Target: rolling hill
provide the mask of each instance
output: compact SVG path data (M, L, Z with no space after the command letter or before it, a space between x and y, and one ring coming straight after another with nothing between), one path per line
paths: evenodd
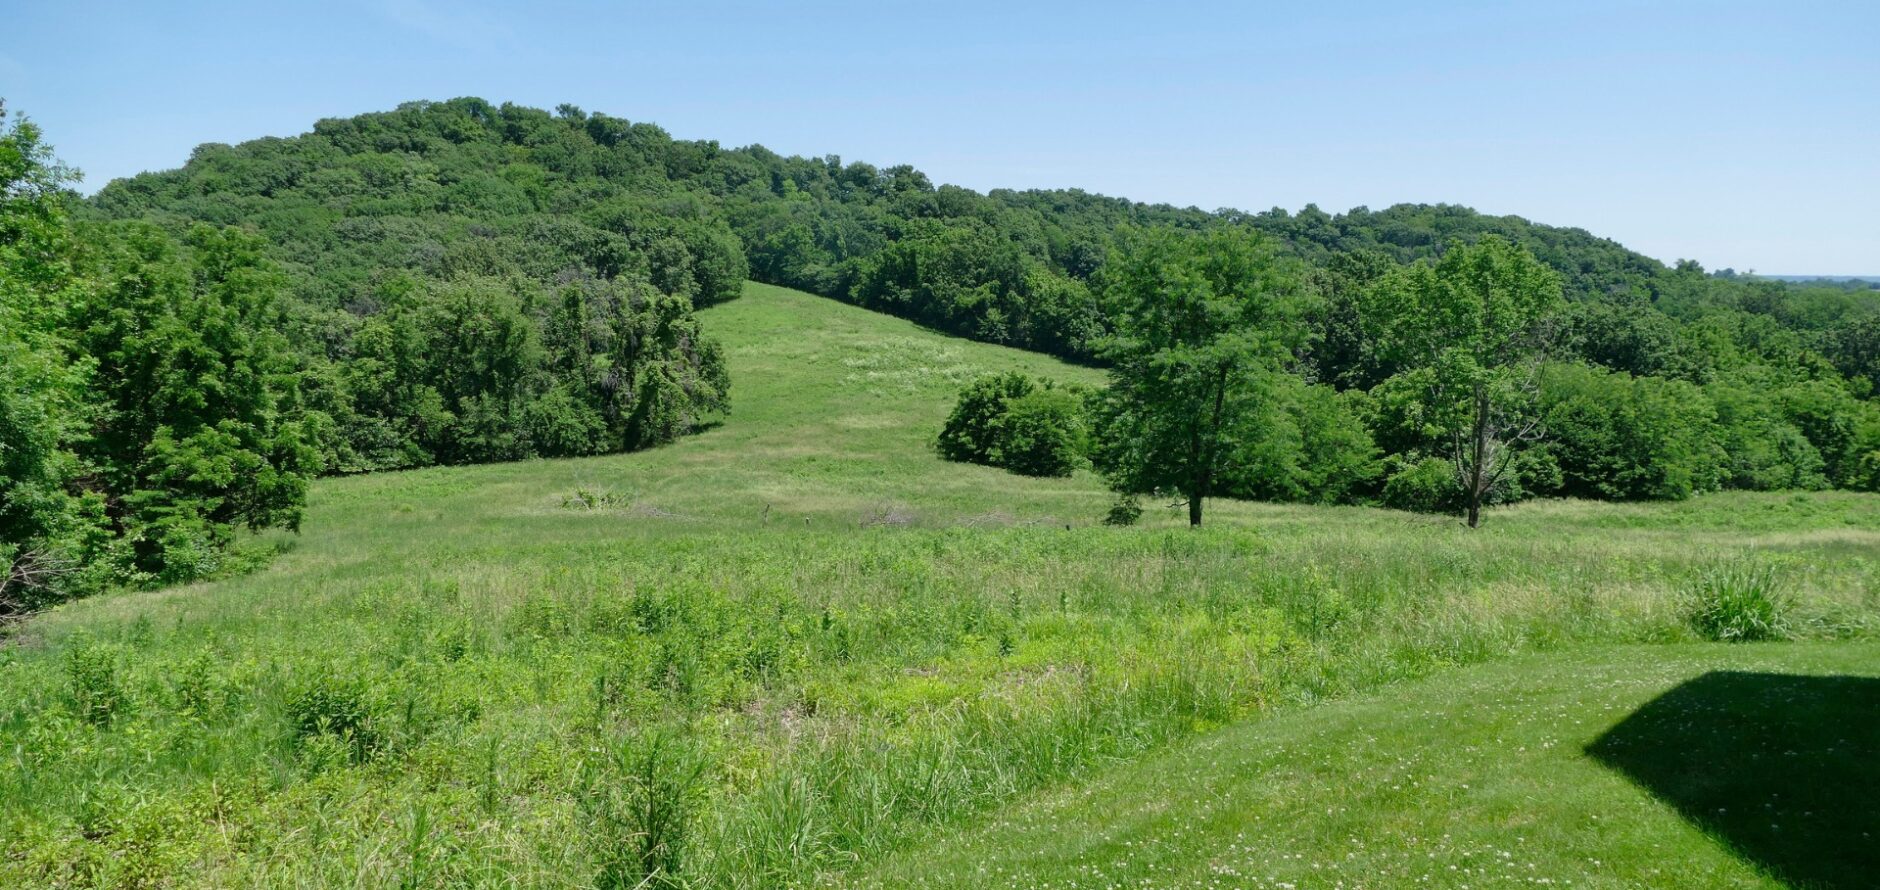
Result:
M269 533L270 568L232 580L77 600L21 624L0 647L0 884L11 886L632 886L649 875L677 886L777 887L835 883L988 885L983 866L1008 869L994 884L1078 885L1102 860L1065 846L1041 859L1009 847L997 826L1045 812L1072 831L1133 833L1166 764L1202 764L1186 796L1217 795L1243 819L1274 802L1245 792L1276 765L1194 752L1284 750L1330 771L1287 778L1300 799L1361 781L1377 766L1343 747L1373 734L1424 751L1442 730L1428 716L1484 688L1539 689L1536 706L1603 720L1710 665L1857 672L1870 661L1880 585L1875 495L1727 493L1662 505L1543 501L1501 509L1475 533L1450 520L1366 508L1224 503L1197 532L1157 504L1139 528L1100 526L1108 495L1093 475L1045 481L939 460L930 444L957 388L979 373L1009 369L1086 382L1096 373L1032 353L962 340L819 297L753 283L739 299L700 311L701 324L723 342L733 381L731 415L716 427L645 453L382 473L317 481L301 534ZM1691 645L1684 598L1698 578L1745 559L1770 569L1795 599L1796 635L1828 642L1727 652ZM1378 803L1358 823L1297 821L1301 850L1325 854L1344 830L1388 830L1397 811ZM1533 819L1564 819L1624 789L1605 778L1589 795L1533 802ZM1518 778L1548 767L1488 747L1440 775L1504 768ZM1213 833L1174 850L1184 881L1219 854ZM1509 809L1457 809L1452 833L1499 831ZM1703 845L1657 809L1652 829L1694 851ZM1703 847L1715 874L1737 879L1755 868ZM1492 739L1496 712L1483 710L1466 731ZM1684 643L1672 648L1587 648L1638 642Z

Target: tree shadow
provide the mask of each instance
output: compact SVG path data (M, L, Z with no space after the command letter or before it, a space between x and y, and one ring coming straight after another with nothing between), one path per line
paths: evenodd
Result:
M1740 672L1711 672L1682 684L1638 709L1587 747L1587 754L1625 775L1734 849L1791 886L1840 890L1880 887L1880 679L1844 676L1804 676Z

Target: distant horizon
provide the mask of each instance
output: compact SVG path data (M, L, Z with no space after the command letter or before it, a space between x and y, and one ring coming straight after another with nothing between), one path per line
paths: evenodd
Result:
M1448 204L1590 232L1668 264L1689 257L1709 268L1829 270L1880 266L1880 94L1880 57L1866 43L1880 28L1880 4L1833 0L1774 7L1745 0L1490 6L1447 0L1408 9L1378 0L1356 0L1333 9L1202 2L1149 12L1125 6L993 3L971 0L942 9L831 2L788 8L724 0L637 6L558 0L524 13L482 0L340 0L314 5L117 6L80 0L15 10L0 41L0 97L41 124L62 160L88 173L87 191L129 174L180 167L194 146L305 132L318 119L387 110L406 100L474 95L546 109L565 102L659 125L678 138L764 145L780 153L912 164L934 179L970 188L1074 188L1149 203L1248 210Z

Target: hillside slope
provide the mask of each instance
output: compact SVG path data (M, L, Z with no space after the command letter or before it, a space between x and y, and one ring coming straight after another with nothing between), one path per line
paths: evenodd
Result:
M451 480L450 487L472 492L481 509L441 509L449 521L479 517L502 524L518 511L558 514L560 498L580 487L630 495L644 509L729 529L763 523L766 506L773 519L851 526L871 509L921 502L914 520L949 525L995 509L1036 520L1048 516L1088 520L1100 515L1103 493L1097 480L1018 480L995 469L942 462L931 445L959 389L976 376L1009 369L1085 383L1101 379L1096 373L1036 354L933 334L913 324L785 289L751 282L741 300L701 312L706 332L723 340L732 374L731 414L719 427L644 454L467 467L430 474L384 474L329 481L315 491L308 526L319 528L325 508L392 495L420 481ZM327 525L356 526L350 516Z
M929 444L960 382L979 372L1012 368L1085 381L1092 373L1033 354L957 340L822 298L752 284L742 298L701 313L731 362L733 411L721 426L647 453L330 478L315 485L303 533L264 538L281 552L269 570L229 581L76 601L25 623L0 650L0 886L583 886L653 867L702 887L801 886L858 868L1036 789L1073 780L1214 727L1514 653L1601 641L1683 640L1682 598L1694 579L1735 553L1772 568L1797 598L1798 632L1815 638L1869 635L1880 590L1871 494L1724 495L1659 506L1542 502L1495 511L1475 534L1451 520L1374 510L1224 503L1199 532L1156 504L1143 528L1111 529L1096 523L1108 499L1096 477L1041 481L939 460ZM637 857L648 801L681 815L670 843Z

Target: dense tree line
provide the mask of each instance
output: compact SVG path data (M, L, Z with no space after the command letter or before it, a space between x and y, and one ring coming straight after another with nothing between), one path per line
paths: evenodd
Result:
M1208 433L1199 452L1234 461L1186 484L1208 494L1456 508L1540 494L1670 498L1719 487L1874 487L1880 308L1860 285L1793 285L1655 261L1583 232L1445 206L1251 213L1139 204L1073 190L976 192L932 183L921 171L674 139L656 127L564 106L552 112L461 98L319 123L303 136L199 147L184 168L121 180L80 202L29 125L7 130L0 408L4 564L27 580L68 565L111 566L117 577L181 579L215 571L237 527L293 524L310 474L646 448L696 429L728 406L725 364L692 309L735 297L745 277L811 290L968 336L1128 370L1188 341L1157 339L1158 274L1200 276L1182 291L1220 343L1196 345L1198 369L1229 370L1221 402L1260 407L1247 427ZM1069 391L1043 387L992 446L1002 463L1056 474L1073 441L1126 489L1183 488L1129 455L1167 454L1146 444L1181 430L1117 426L1131 402L1111 398L1060 437ZM1482 257L1547 279L1546 345L1508 366L1430 345L1466 331L1434 307L1460 305L1444 266ZM1445 479L1479 466L1476 493L1461 498ZM1466 426L1481 453L1457 469L1457 431ZM1229 439L1262 443L1256 454L1205 447ZM1238 257L1239 272L1218 266L1220 250Z
M1124 498L1111 516L1134 517L1140 496L1172 497L1198 525L1208 497L1382 504L1406 509L1461 512L1475 526L1484 505L1552 495L1607 499L1678 499L1721 488L1880 490L1880 404L1860 398L1867 383L1841 376L1795 332L1726 313L1685 325L1663 321L1656 337L1604 341L1613 354L1648 363L1659 374L1635 374L1587 360L1584 345L1627 309L1565 301L1560 275L1525 248L1495 235L1452 243L1438 256L1400 265L1371 253L1348 254L1313 271L1251 227L1183 229L1122 230L1096 291L1115 333L1101 343L1112 384L1089 401L1083 418L1065 419L1063 439L1089 425L1087 459ZM1006 374L969 386L942 433L941 450L949 458L1008 466L997 452L956 447L973 432L1005 429L1035 384Z
M1115 367L1131 360L1119 345L1140 336L1126 281L1147 251L1173 264L1186 238L1248 244L1287 292L1284 311L1255 325L1274 347L1233 383L1266 409L1256 424L1263 450L1208 483L1217 493L1318 501L1370 500L1427 510L1553 494L1617 498L1680 497L1714 488L1873 487L1873 398L1880 383L1880 293L1856 283L1785 284L1683 262L1670 267L1585 232L1443 205L1247 213L1141 204L1072 190L978 192L934 183L918 170L674 139L656 127L564 106L551 112L461 98L320 123L305 136L201 148L184 168L113 184L90 205L94 214L187 223L242 224L261 233L290 282L293 340L324 344L307 362L317 401L336 424L322 445L331 467L345 470L629 447L652 440L617 425L624 409L596 401L594 382L508 384L450 379L395 357L441 355L411 328L449 329L447 310L410 305L475 293L496 312L534 317L538 356L560 348L547 314L564 284L714 302L734 297L742 276L805 289L969 336ZM1475 335L1438 309L1463 305L1450 284L1466 258L1520 271L1550 301L1519 363L1496 365L1491 351L1438 341ZM974 459L1062 473L1064 441L1090 441L1085 451L1115 472L1120 438L1101 434L1116 405L1086 418L1089 429L1039 439L1035 425L1061 414L1067 391L1028 398L1022 444L982 432ZM1457 433L1466 427L1481 453L1474 495L1455 492ZM714 359L701 355L695 380L710 381ZM1474 411L1484 394L1508 396Z
M410 152L425 136L368 120L323 124L322 135L199 150L187 169L115 183L90 203L78 200L35 125L0 118L0 616L103 585L172 582L215 575L240 564L238 530L297 526L309 477L322 473L630 450L672 441L728 409L729 382L721 352L693 317L694 303L735 296L746 275L742 248L724 222L683 199L651 192L563 197L580 213L534 212L524 168L468 148L432 166ZM536 112L556 134L566 123Z
M297 525L308 476L320 468L292 354L280 332L279 278L262 257L258 239L238 230L196 225L176 237L146 223L76 226L68 215L67 172L57 166L32 123L0 121L0 618L70 593L111 584L185 580L215 573L227 563L227 547L238 529Z
M114 183L89 204L95 214L151 219L172 228L192 221L249 227L261 233L290 279L298 331L340 353L353 330L376 310L388 270L435 278L469 274L554 280L573 271L609 280L625 276L704 305L734 297L744 276L855 302L962 335L1096 362L1115 324L1101 297L1103 273L1121 227L1248 228L1267 236L1276 253L1299 261L1325 302L1310 319L1319 382L1367 389L1381 380L1365 356L1351 301L1383 273L1493 235L1521 247L1555 273L1569 309L1565 355L1626 373L1702 381L1749 356L1755 363L1825 362L1871 395L1880 376L1876 290L1858 283L1787 284L1726 272L1708 274L1694 262L1665 265L1585 232L1443 205L1408 205L1330 215L1315 207L1255 213L1148 205L1071 190L977 192L940 184L911 167L781 156L760 146L726 150L714 142L675 140L658 128L565 106L551 112L462 98L318 123L303 136L200 147L185 167Z

